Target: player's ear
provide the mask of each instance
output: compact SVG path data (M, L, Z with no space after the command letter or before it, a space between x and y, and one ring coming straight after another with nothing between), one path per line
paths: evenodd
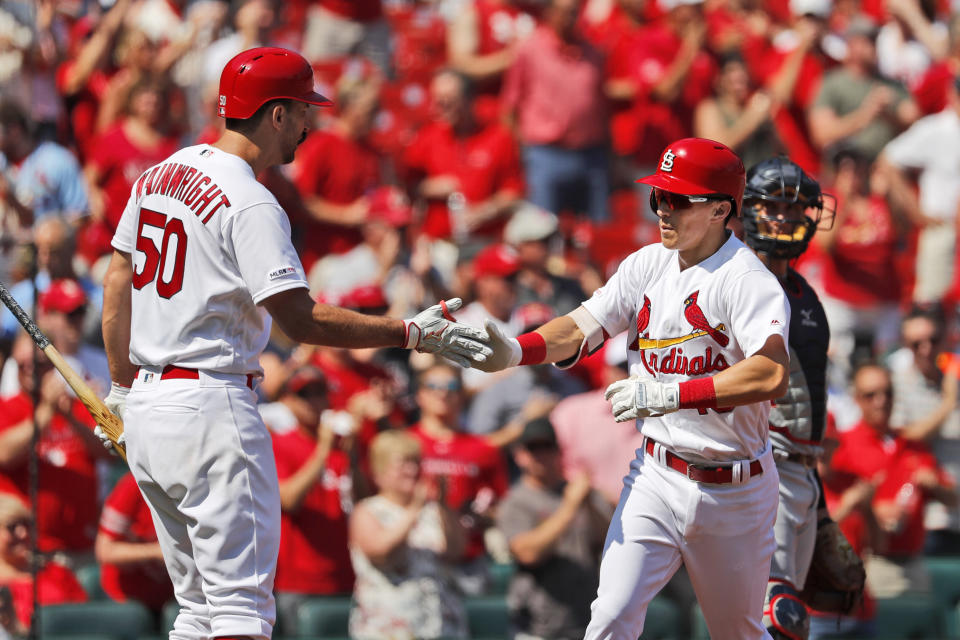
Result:
M725 218L731 211L731 203L727 201L720 201L718 205L713 214L714 218Z

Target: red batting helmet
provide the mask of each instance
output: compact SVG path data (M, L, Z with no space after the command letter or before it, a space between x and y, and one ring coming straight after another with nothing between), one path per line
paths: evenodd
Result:
M735 214L739 215L745 187L745 170L741 159L728 147L718 142L701 138L684 138L673 143L666 148L660 157L660 163L655 174L643 178L637 181L670 192L687 195L726 195L732 199Z
M332 102L314 90L314 72L308 61L296 52L276 47L259 47L242 52L231 59L222 71L219 87L218 116L227 118L248 119L266 102L276 99L291 99L319 106L331 106Z

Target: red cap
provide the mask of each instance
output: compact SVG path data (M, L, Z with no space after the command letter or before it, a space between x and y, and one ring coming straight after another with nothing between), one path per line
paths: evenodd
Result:
M389 307L389 303L386 298L382 289L379 285L365 285L354 289L342 296L339 302L339 306L357 310L368 309L377 309Z
M520 268L520 263L516 251L510 246L503 244L495 244L487 247L477 254L473 263L474 277L494 276L506 278L515 274Z
M701 138L684 138L673 143L666 148L660 157L659 165L655 174L642 178L636 181L670 192L687 195L700 195L721 194L733 198L735 214L739 216L745 185L745 170L741 159L728 147L718 142Z
M87 299L85 292L75 280L67 279L60 279L52 282L49 288L39 297L40 309L45 312L56 311L69 314L85 306Z
M220 79L218 111L219 117L245 119L249 118L266 102L276 99L291 99L319 106L331 106L332 102L314 90L314 71L308 61L296 52L276 47L259 47L239 53L224 66Z
M522 331L527 331L533 328L540 327L556 317L554 310L547 304L540 302L530 302L519 307L515 312L515 317Z
M368 219L381 221L388 225L395 227L404 226L411 223L413 218L412 210L408 199L404 193L395 187L383 186L373 191L369 198L369 210Z

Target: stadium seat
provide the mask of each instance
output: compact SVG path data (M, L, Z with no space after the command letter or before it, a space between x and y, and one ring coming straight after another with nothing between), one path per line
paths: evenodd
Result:
M943 638L945 633L942 627L943 613L934 596L906 594L895 598L876 600L876 640L898 640Z
M116 637L112 635L100 634L53 634L43 633L42 640L115 640ZM137 638L137 640L144 640L141 638Z
M681 610L672 600L664 596L656 596L649 605L642 634L639 640L679 640L681 625Z
M699 606L699 604L694 604L691 611L691 630L692 640L710 640L709 632L708 632L705 619Z
M960 620L957 615L956 607L960 600L960 557L926 557L925 559L931 578L931 589L933 597L946 613L944 617L944 632L948 638L960 638Z
M161 616L161 627L164 632L168 632L172 630L176 619L179 613L179 603L175 600L171 600L164 605Z
M508 638L509 616L506 600L501 594L494 596L487 596L467 597L465 603L471 637Z
M511 580L516 571L516 565L509 563L490 563L489 569L491 580L490 595L506 595Z
M100 580L100 567L96 564L91 564L77 568L74 573L84 590L92 601L105 600L109 599L103 591Z
M40 623L45 635L67 635L79 631L85 634L102 634L110 636L114 640L135 640L138 636L153 632L153 619L150 613L144 606L134 602L120 603L109 601L45 606L40 608Z
M295 635L300 638L331 637L345 637L349 635L348 628L351 598L347 596L329 596L312 598L302 603L297 612L298 627L294 632L287 630L287 635Z

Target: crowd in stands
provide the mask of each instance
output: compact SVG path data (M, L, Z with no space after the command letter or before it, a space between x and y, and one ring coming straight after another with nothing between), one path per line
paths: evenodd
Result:
M960 201L960 15L947 0L4 0L0 2L0 278L72 365L103 396L111 386L100 334L101 283L114 231L136 178L180 146L214 142L223 126L216 113L218 73L233 55L252 46L277 45L301 51L314 65L320 90L335 106L320 110L293 163L259 176L286 209L314 298L360 311L402 317L453 295L466 301L457 318L479 326L488 317L511 337L572 310L598 288L626 255L660 238L646 192L634 179L650 173L667 143L694 134L727 143L750 165L782 152L799 164L830 193L824 222L797 267L816 288L831 324L829 428L820 470L830 510L866 563L870 598L856 616L842 623L868 637L877 600L931 589L924 557L960 555L960 410L958 404L956 231ZM602 391L625 375L625 341L618 337L570 371L535 365L487 375L398 349L350 350L296 345L275 329L256 391L273 438L283 517L276 585L279 633L293 629L304 600L352 593L351 637L469 637L463 599L488 593L491 561L518 567L506 597L513 629L532 638L582 638L596 586L600 547L629 463L643 436L612 419ZM73 574L99 564L102 589L114 601L137 600L158 614L173 595L147 508L133 480L92 434L93 420L9 313L0 312L0 636L26 633L33 609L34 581L41 606L90 599ZM36 504L31 510L30 456L37 456ZM30 529L35 526L39 561L32 557ZM671 590L688 606L689 589Z

